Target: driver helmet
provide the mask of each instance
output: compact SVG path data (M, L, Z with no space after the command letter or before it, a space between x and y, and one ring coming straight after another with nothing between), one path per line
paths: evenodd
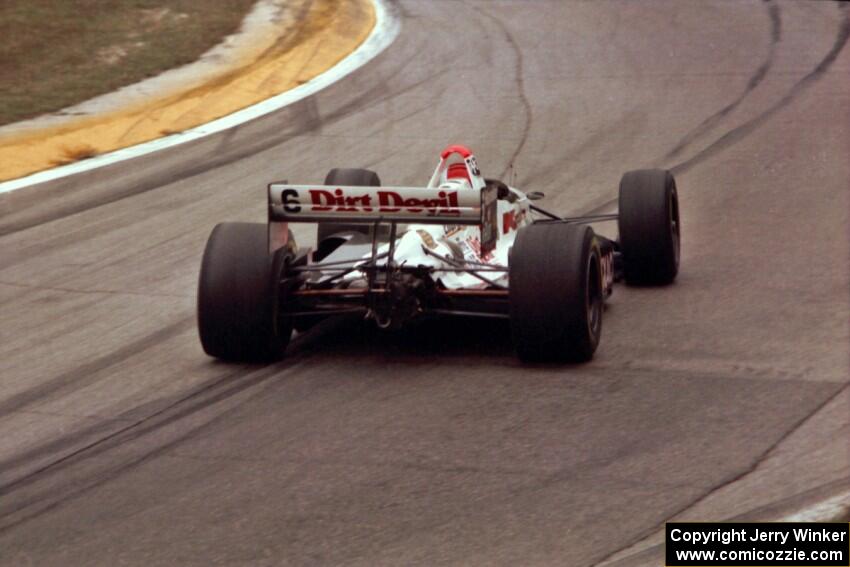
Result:
M449 165L445 173L445 180L440 186L444 188L449 188L453 190L458 190L471 189L472 187L471 180L465 163L455 163L450 165Z
M467 167L465 163L455 163L448 166L446 173L446 179L452 179L463 178L470 182L471 182Z

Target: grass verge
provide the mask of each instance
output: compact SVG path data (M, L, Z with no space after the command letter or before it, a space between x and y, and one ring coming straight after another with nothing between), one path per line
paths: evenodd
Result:
M197 60L200 55L237 29L256 0L77 0L73 2L52 0L1 0L0 5L0 125L55 111L157 74L165 70Z

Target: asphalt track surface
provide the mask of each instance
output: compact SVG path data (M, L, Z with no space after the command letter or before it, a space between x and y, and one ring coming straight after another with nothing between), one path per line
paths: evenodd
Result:
M657 546L636 555L613 555L658 531L666 519L767 518L850 487L848 372L848 226L850 166L850 8L831 3L670 2L402 2L396 5L404 27L394 45L367 66L317 95L252 125L162 155L63 182L61 199L32 199L0 240L0 559L9 565L334 564L593 564L615 557L624 565L659 564ZM205 238L220 220L263 220L265 184L272 180L319 182L334 165L375 168L387 184L423 184L448 142L468 143L486 174L514 176L517 186L547 192L546 205L567 214L610 209L623 170L654 166L673 168L679 184L684 234L681 278L667 289L618 287L605 314L602 344L592 364L524 367L514 359L504 326L459 324L388 337L351 322L326 325L295 340L288 359L266 366L221 364L204 356L193 323L196 279ZM295 233L307 243L310 229Z

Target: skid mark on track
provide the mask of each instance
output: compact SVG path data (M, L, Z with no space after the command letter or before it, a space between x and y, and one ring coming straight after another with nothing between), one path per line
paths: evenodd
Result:
M514 70L515 82L525 118L519 141L498 178L505 178L526 144L532 127L533 117L532 107L527 95L524 82L524 64L522 51L514 37L501 20L492 14L480 9L476 8L479 13L494 22L500 29L515 55L515 63Z
M587 180L593 180L598 173L598 163L593 159L583 159L583 157L605 147L608 154L615 155L620 151L626 151L634 137L639 136L641 131L646 128L649 121L648 113L644 108L639 107L632 109L620 116L612 116L610 122L598 128L592 133L581 138L577 145L555 150L563 153L556 159L552 159L523 175L523 186L537 185L557 176L557 185L569 187ZM564 162L571 163L571 167L565 169L570 175L564 176ZM544 191L553 186L551 182L542 186Z
M162 430L168 426L179 423L256 386L298 370L299 365L314 349L323 344L321 337L345 324L347 320L343 319L321 322L318 327L324 331L295 337L290 346L284 369L279 365L261 366L243 365L194 388L182 396L149 401L113 417L31 448L0 463L0 475L11 473L59 452L64 448L76 447L40 466L0 485L0 502L7 502L15 492L42 481L60 478L58 485L41 491L6 509L0 508L0 520L16 517L6 524L0 524L0 534L59 507L161 454L200 433L227 416L240 405L253 399L265 390L260 389L238 404L225 409L200 425L181 433L175 438L104 472L98 471L85 475L78 481L68 480L71 467L85 460ZM32 508L36 509L20 517L20 513Z
M737 108L752 91L763 81L773 64L777 45L781 39L781 15L779 6L772 1L768 0L766 4L771 23L771 41L767 57L750 78L744 91L733 101L715 113L705 119L697 126L685 135L680 140L664 157L665 161L677 157L687 146L704 137L728 115Z
M127 296L150 297L168 297L177 298L194 297L190 295L148 292L137 292L126 290L92 289L78 289L55 286L48 286L0 281L0 285L7 286L29 291L47 291L61 293L88 295L106 295ZM0 306L4 303L0 301Z
M850 11L847 4L839 4L843 16L840 28L833 46L815 68L803 77L788 90L784 96L757 116L731 130L692 157L669 168L676 174L683 173L692 167L708 159L744 138L766 122L780 110L787 106L801 95L820 79L836 59L850 38Z
M59 230L45 236L41 234L38 241L31 244L15 246L0 261L0 272L47 254L70 248L76 245L132 228L149 221L154 215L171 212L183 205L193 203L180 198L181 196L172 194L168 196L168 206L159 210L150 208L128 217L119 215L118 217L104 215L100 218L70 230ZM162 238L145 238L149 245L136 248L131 254L139 254L167 244L181 237L190 235L194 231L190 229ZM88 262L80 266L92 267L95 263L102 268L128 260L129 254L107 263ZM43 221L47 222L64 219L63 214Z
M250 370L246 373L244 368L219 378L170 403L161 409L69 453L23 476L0 487L0 499L7 501L13 493L40 481L53 479L58 475L62 475L58 484L35 493L1 511L0 519L10 521L0 526L0 535L44 514L50 512L160 455L177 445L197 435L227 416L243 403L262 393L262 388L239 403L230 407L171 439L106 470L83 475L75 481L69 469L80 462L162 430L168 426L192 417L206 409L250 389L261 385L281 373L280 367L273 365ZM296 366L290 365L287 372Z
M52 397L64 391L71 391L90 384L97 380L95 376L98 372L120 363L132 356L149 349L182 333L194 327L196 318L192 315L129 343L122 347L82 365L62 373L31 388L0 401L0 419L12 413L35 403Z
M27 478L54 467L75 454L91 449L118 435L157 417L181 404L187 403L204 395L210 395L216 388L246 376L245 366L240 366L234 371L229 371L206 382L192 389L175 401L173 396L148 401L107 419L34 446L0 462L0 478L57 453L68 447L79 447L55 459L50 463L4 484L0 484L0 494L25 481ZM303 340L293 340L294 352L289 353L288 359L290 363L294 356L313 346ZM102 436L93 441L90 440L98 435Z
M780 435L778 439L774 442L755 458L751 465L730 478L723 480L717 485L709 489L692 501L675 511L655 525L645 529L625 545L613 551L595 562L594 567L598 566L610 560L619 553L628 549L663 529L666 523L674 521L683 514L707 499L715 493L743 479L757 470L773 453L781 444L798 430L810 419L849 388L850 384L842 384L834 392L829 395L810 412L794 423Z
M790 88L782 98L757 116L729 131L713 143L689 159L672 166L665 166L675 174L682 174L694 166L712 157L721 151L733 145L746 137L766 122L781 109L787 106L806 91L810 87L817 82L833 63L850 39L850 3L837 5L843 14L843 19L834 43L831 49L815 67ZM614 197L588 210L580 212L580 214L594 214L605 211L617 203L618 199Z

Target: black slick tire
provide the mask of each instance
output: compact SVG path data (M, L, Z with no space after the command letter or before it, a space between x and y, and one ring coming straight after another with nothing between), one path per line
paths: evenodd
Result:
M619 239L624 261L624 274L627 283L641 285L662 285L672 283L678 273L681 243L679 209L676 183L672 174L667 170L654 169L630 171L623 175L619 189L619 210L618 217Z
M200 338L204 351L212 357L235 362L266 362L279 358L289 341L292 330L291 321L278 318L277 280L284 261L284 249L273 256L268 253L267 227L263 224L249 223L221 223L214 228L206 244L200 272L197 303L197 315Z
M584 362L591 359L600 342L603 304L599 244L591 228L587 226L555 223L539 223L520 229L509 258L509 283L510 317L512 337L518 356L525 362Z
M351 186L380 186L380 180L377 174L373 171L364 169L350 168L335 168L330 170L325 179L324 185ZM370 234L371 226L360 224L332 223L319 223L317 231L317 245L318 247L325 238L337 233L351 231L366 234Z

